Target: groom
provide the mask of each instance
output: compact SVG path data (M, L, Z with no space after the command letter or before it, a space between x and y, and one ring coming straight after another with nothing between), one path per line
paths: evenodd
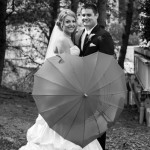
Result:
M80 30L76 33L74 41L76 45L80 48L80 56L83 57L99 51L106 54L113 55L114 55L114 44L111 35L99 25L98 26L97 20L99 15L98 12L96 5L92 4L85 4L82 8L81 10L82 20L84 27L84 29ZM98 140L100 143L103 149L104 150L105 150L106 135L106 131L102 136L98 138Z

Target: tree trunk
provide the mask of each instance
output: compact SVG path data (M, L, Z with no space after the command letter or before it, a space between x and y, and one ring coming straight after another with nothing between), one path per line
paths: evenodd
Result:
M51 12L52 17L53 17L49 28L50 32L49 31L50 35L49 33L49 40L51 35L51 34L55 24L55 22L57 18L58 12L59 7L60 9L60 0L53 0L53 2L50 2L50 6L53 8Z
M127 0L118 0L119 4L119 21L122 22L122 20L125 20L126 12L127 8L125 7L127 2Z
M52 5L53 9L52 13L53 19L54 24L57 17L58 13L58 9L60 8L60 0L54 0Z
M105 27L106 25L106 9L107 1L109 0L98 0L97 3L98 11L99 13L98 22L101 26Z
M71 10L76 13L77 13L78 6L79 2L79 0L71 0Z
M126 24L124 28L125 28L124 32L122 36L122 43L120 51L120 54L118 60L119 65L124 69L124 62L126 54L128 43L128 41L130 33L131 26L132 22L133 12L133 0L129 0L128 4L126 5L128 5L127 9L128 7L126 14Z
M5 55L6 47L6 20L5 22L6 16L7 0L0 0L0 87L2 83L2 79L4 64Z

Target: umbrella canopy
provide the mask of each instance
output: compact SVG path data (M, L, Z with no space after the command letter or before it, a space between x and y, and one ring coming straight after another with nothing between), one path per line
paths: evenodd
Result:
M126 98L126 87L125 76L123 71L118 64L116 60L112 56L98 52L91 55L82 58L80 57L74 56L67 54L63 54L58 57L56 56L49 58L37 72L34 78L34 85L32 94L36 103L39 112L43 117L50 127L63 137L68 140L82 147L84 147L92 141L97 138L101 136L116 120L119 116L123 109Z

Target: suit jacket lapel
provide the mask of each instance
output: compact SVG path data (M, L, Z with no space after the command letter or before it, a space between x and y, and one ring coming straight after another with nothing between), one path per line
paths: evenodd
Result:
M91 32L89 36L92 34L96 34L99 29L99 27L100 26L96 25ZM90 39L86 41L88 42L84 43L86 44L90 42Z
M97 24L93 29L91 32L91 34L94 33L92 34L96 33L97 33L97 32L100 28L101 27Z
M100 26L97 24L93 29L90 34L96 34L97 32L98 30L99 32ZM86 51L88 46L91 41L92 40L88 40L85 44L83 51L83 56L85 52Z
M81 30L77 31L75 39L75 44L80 48L81 52L81 56L84 55L85 52L87 48L88 42L89 42L91 41L87 41L84 51L81 50L81 39L83 32L84 34L85 29L79 29ZM91 32L91 34L96 34L97 32L101 27L98 25L96 25Z

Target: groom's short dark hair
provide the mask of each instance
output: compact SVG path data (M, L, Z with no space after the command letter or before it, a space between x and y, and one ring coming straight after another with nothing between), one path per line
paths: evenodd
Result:
M92 9L95 14L99 13L98 12L98 10L96 4L92 3L86 3L83 5L81 10L84 9Z

